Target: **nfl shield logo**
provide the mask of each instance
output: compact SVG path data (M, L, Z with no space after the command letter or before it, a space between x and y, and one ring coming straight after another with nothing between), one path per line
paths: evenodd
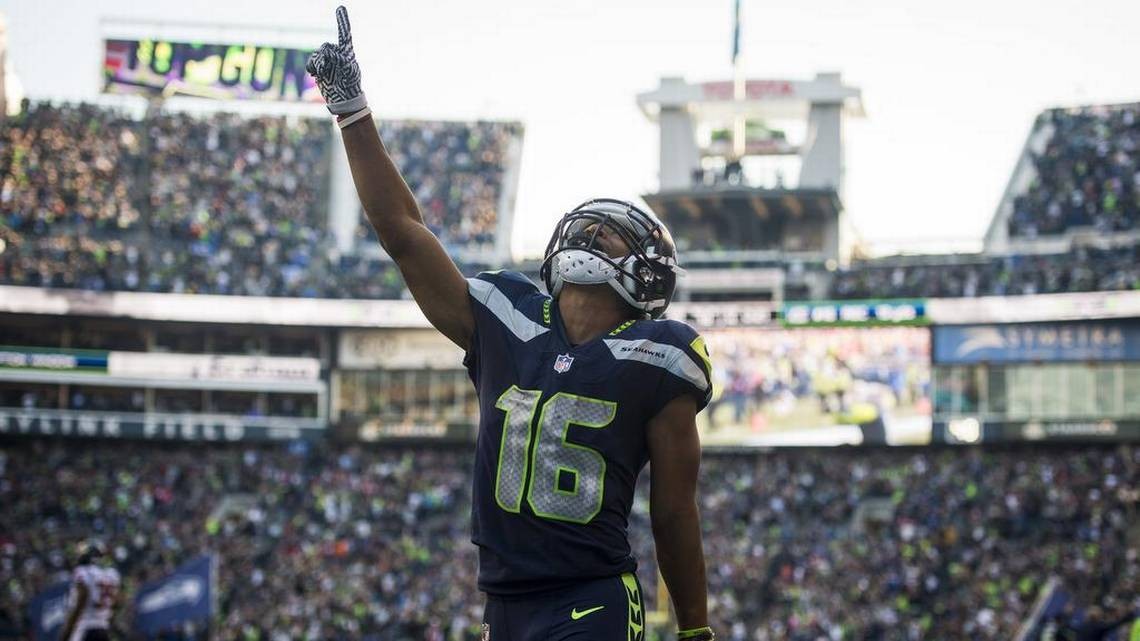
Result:
M569 370L574 359L573 357L567 354L558 355L553 367L554 371L557 373L564 373Z

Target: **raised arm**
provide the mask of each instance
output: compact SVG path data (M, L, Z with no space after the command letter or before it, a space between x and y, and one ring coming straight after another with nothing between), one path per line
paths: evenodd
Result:
M87 585L80 581L76 581L74 585L76 599L71 604L71 608L62 631L63 635L60 638L66 641L70 640L76 628L80 616L86 608L89 597L89 591Z
M708 629L706 573L696 495L700 461L700 445L695 423L696 403L692 396L684 395L671 400L649 423L647 434L651 466L650 513L659 569L672 598L679 628L678 638L683 640L706 641L713 639L712 631Z
M380 140L360 85L360 71L354 55L347 12L343 6L337 8L338 44L324 43L311 57L307 66L309 73L315 78L331 112L337 115L353 179L367 218L376 231L382 246L396 263L413 297L433 326L464 350L468 349L474 329L474 321L468 298L466 281L439 241L425 225L414 197Z

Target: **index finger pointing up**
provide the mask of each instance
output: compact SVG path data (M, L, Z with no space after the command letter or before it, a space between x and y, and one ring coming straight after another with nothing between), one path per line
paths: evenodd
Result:
M336 16L337 20L339 44L343 47L351 48L352 45L351 40L350 25L346 7L342 5L336 9Z

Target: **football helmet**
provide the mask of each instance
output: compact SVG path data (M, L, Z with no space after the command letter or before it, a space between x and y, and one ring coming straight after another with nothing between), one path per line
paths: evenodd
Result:
M556 227L547 247L540 274L551 296L557 299L565 283L587 285L608 283L624 301L645 317L657 318L663 314L673 297L678 276L684 273L678 264L675 246L667 228L656 216L628 202L609 198L600 198L585 202L563 216ZM610 257L597 243L601 229L620 238L629 249L629 253L621 257Z
M107 555L107 549L104 543L97 539L88 539L77 544L75 553L77 565L86 565L91 564Z

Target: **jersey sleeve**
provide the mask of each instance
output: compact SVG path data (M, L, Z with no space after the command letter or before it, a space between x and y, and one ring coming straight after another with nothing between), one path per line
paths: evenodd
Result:
M674 350L670 350L670 356L656 394L655 403L655 413L666 406L672 400L683 395L690 395L696 400L698 413L704 409L712 398L711 360L703 338L692 327L677 321L664 321L665 325L664 332Z

